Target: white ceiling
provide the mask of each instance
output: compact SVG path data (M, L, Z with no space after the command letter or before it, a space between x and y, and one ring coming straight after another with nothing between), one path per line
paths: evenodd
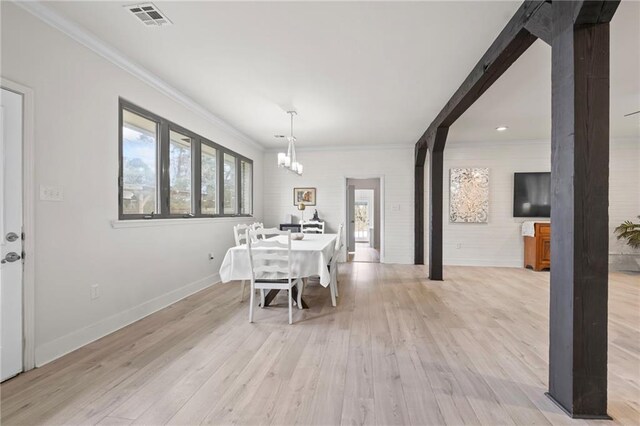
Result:
M296 132L300 146L400 144L414 144L517 9L521 2L154 2L173 22L172 26L152 29L141 24L121 6L132 2L73 2L46 2L50 8L81 25L254 140L270 148L284 144L272 135L289 132L287 110L297 109ZM550 136L550 48L539 40L471 109L452 126L449 140L543 139ZM611 125L613 137L640 137L640 114L625 119L622 115L640 109L640 2L622 1L611 27ZM508 132L496 133L495 126L508 125Z

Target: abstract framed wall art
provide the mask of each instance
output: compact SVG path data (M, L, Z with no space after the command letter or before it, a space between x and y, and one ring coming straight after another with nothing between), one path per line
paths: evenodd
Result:
M450 188L449 219L451 223L488 223L489 198L489 168L450 168Z

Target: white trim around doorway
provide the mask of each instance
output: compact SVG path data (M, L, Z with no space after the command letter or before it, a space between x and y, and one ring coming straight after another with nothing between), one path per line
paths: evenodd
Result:
M0 86L5 89L15 92L23 96L23 230L25 238L23 244L24 255L23 287L23 339L24 343L23 360L23 372L35 368L35 265L34 258L35 252L34 248L35 216L34 212L35 202L34 196L35 180L34 174L35 170L34 164L35 152L34 127L34 93L32 89L10 80L1 77Z

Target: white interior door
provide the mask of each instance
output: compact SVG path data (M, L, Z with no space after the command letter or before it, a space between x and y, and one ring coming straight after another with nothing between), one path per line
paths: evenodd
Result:
M0 164L2 168L0 175L0 202L2 209L0 216L0 288L0 326L1 330L0 349L0 374L3 381L23 371L23 319L22 314L23 296L22 228L23 224L22 175L22 142L23 102L22 95L1 88L0 105Z
M348 248L347 252L355 252L355 185L348 185L347 190L347 211L348 219L347 224Z

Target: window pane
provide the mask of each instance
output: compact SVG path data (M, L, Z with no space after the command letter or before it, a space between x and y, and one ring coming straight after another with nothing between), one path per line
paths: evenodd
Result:
M229 154L225 153L224 158L224 214L236 214L236 185L236 158Z
M217 176L216 149L202 143L201 148L201 214L217 214Z
M122 175L122 198L123 214L149 214L158 212L156 207L157 181L157 123L123 109L122 114Z
M252 214L252 164L245 161L241 161L241 214Z
M169 161L169 173L170 195L169 206L170 214L187 214L192 212L191 193L191 138L170 130Z

